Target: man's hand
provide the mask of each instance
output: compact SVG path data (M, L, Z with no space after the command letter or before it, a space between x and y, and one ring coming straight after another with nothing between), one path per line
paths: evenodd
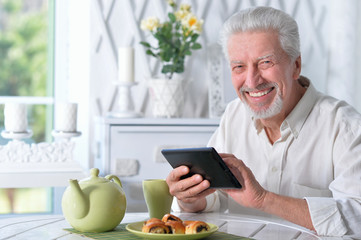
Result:
M171 195L175 196L178 200L178 202L182 210L189 212L198 212L204 210L206 206L206 202L205 197L216 190L213 189L209 189L210 184L208 180L203 180L202 175L196 174L191 177L185 179L181 179L182 176L189 173L189 168L185 166L180 166L180 167L173 169L167 177L166 181L169 187Z
M226 164L230 169L240 183L241 183L242 187L241 189L224 189L223 191L229 195L237 202L241 205L247 207L254 208L262 210L263 203L267 192L257 181L254 176L250 169L240 160L236 158L233 154L220 154L220 155Z
M277 194L267 191L258 183L250 169L240 160L231 154L220 154L224 161L236 177L243 187L240 189L224 189L223 191L230 195L238 203L246 207L255 208L270 214L276 215L287 220L312 230L314 230L306 200L288 197Z

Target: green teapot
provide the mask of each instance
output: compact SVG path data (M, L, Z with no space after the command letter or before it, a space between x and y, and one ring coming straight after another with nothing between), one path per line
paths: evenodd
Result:
M102 177L98 177L100 169L94 168L90 170L91 176L78 182L77 180L69 179L70 186L68 186L63 195L62 200L62 208L65 218L74 229L83 232L103 232L112 230L121 222L125 214L126 206L126 197L122 187L122 185L118 177L114 175L109 175L104 178Z

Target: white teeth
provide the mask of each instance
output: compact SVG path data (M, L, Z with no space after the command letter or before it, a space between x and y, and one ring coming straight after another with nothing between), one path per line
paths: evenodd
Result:
M260 97L265 95L269 93L272 89L268 89L270 90L255 92L249 92L249 95L252 97Z

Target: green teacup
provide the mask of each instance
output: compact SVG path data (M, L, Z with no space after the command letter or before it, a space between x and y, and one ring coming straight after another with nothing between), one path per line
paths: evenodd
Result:
M143 192L150 218L156 218L161 219L165 214L170 213L173 197L169 192L169 188L165 180L161 179L149 179L147 180L143 180Z

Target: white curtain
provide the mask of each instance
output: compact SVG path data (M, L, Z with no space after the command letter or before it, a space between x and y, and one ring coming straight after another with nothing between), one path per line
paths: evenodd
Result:
M358 16L361 10L361 1L357 0L332 0L330 10L330 18L329 26L330 30L328 54L328 64L326 84L326 93L327 93L335 97L346 101L360 111L361 109L361 94L357 93L361 91L360 77L361 61L359 60L361 56L361 46L360 42L361 38L361 17Z

